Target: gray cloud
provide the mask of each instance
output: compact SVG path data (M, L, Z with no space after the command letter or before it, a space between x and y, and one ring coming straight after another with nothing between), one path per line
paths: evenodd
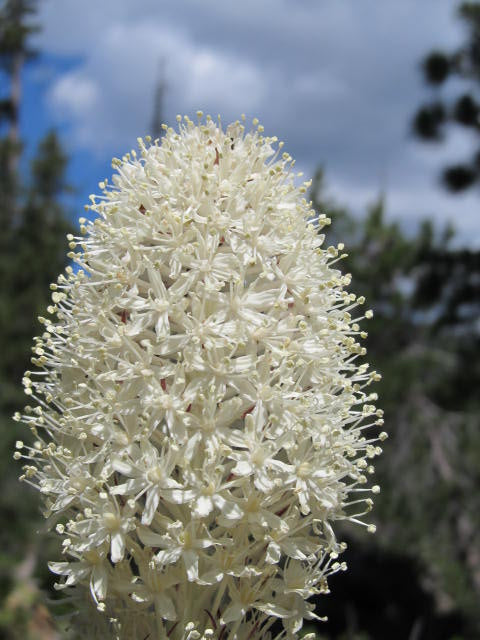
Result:
M453 20L456 2L449 0L344 0L244 0L240 3L221 0L142 0L103 0L102 4L91 0L46 0L42 5L41 20L45 27L39 45L54 54L81 56L79 66L55 78L47 99L56 116L68 120L77 143L99 154L118 153L132 145L137 135L146 134L151 117L154 84L160 59L165 59L168 90L164 113L171 122L176 112L192 114L199 107L230 122L243 112L261 119L268 133L277 134L307 173L322 162L340 200L346 201L359 212L386 184L390 214L411 219L433 214L442 222L454 213L460 230L470 241L478 231L474 217L475 198L450 198L439 189L435 177L445 158L469 146L461 135L453 136L447 147L427 148L409 138L408 121L417 106L428 95L421 82L418 60L433 46L454 46L461 38L460 25Z

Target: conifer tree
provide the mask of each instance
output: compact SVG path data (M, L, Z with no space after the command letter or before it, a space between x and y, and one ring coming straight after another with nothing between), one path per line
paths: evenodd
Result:
M385 445L385 454L377 466L382 492L377 515L382 549L366 549L363 558L355 541L356 556L350 561L352 566L373 558L388 573L394 552L396 564L414 559L417 564L418 586L427 584L435 603L424 597L422 608L409 606L402 613L402 591L413 586L399 583L390 594L392 611L397 610L398 622L384 617L384 628L389 627L389 639L409 637L415 624L414 614L423 620L423 638L450 639L453 635L451 622L459 639L477 637L480 624L477 605L480 594L480 559L477 552L480 506L478 495L478 469L480 465L480 440L476 426L480 407L478 388L480 381L480 340L478 326L480 307L480 252L466 248L454 248L451 228L439 232L431 222L424 222L414 236L406 234L398 223L385 220L385 201L380 197L363 219L355 218L345 209L324 198L323 177L320 172L312 188L315 209L332 217L334 230L341 226L349 256L342 267L351 274L358 293L366 296L375 310L367 342L372 366L383 375L379 389L390 439ZM379 611L377 602L368 616L368 606L357 604L356 616L373 638L384 637L378 630ZM376 573L362 574L366 591L377 594ZM437 611L440 604L450 614L447 619ZM342 616L345 600L335 615ZM355 579L355 573L345 579Z
M437 483L429 501L429 508L422 514L425 519L438 520L434 536L441 541L440 554L425 546L437 565L438 573L448 583L458 602L476 621L477 634L480 627L477 605L480 594L479 514L478 483L480 463L480 440L477 426L480 407L478 388L480 381L480 334L478 320L480 313L480 250L468 246L459 248L445 242L425 243L419 255L415 290L411 302L418 316L430 320L424 344L428 344L429 359L421 387L428 401L422 404L426 410L421 427L428 435L432 459L436 464ZM471 156L460 160L456 159L443 171L443 182L451 192L460 192L480 184L480 2L463 1L458 5L458 14L466 29L464 42L454 51L434 50L423 61L424 78L437 95L435 100L419 108L413 120L414 131L423 140L441 143L452 126L462 127L470 136L475 150ZM441 88L452 80L461 89L442 97Z
M438 49L432 51L423 59L422 67L424 78L433 91L435 97L418 109L413 120L413 129L415 134L425 141L440 142L444 140L448 130L453 126L461 127L470 133L475 142L476 149L472 155L464 159L456 159L443 170L442 177L443 183L451 192L460 192L480 183L480 3L467 1L459 3L458 14L466 30L465 42L457 49L450 51ZM442 88L450 81L461 88L452 99L449 94L442 96Z
M30 37L38 28L33 22L37 3L31 0L6 0L0 6L0 65L4 89L0 97L0 221L2 232L0 236L0 349L2 365L0 371L0 429L1 455L0 481L2 488L0 499L0 520L9 526L2 526L0 534L0 636L8 638L27 637L15 624L16 613L9 609L15 564L23 560L36 535L39 519L38 507L27 488L18 483L18 464L12 461L12 447L19 436L18 427L11 419L13 412L24 403L24 395L18 392L19 381L29 365L32 336L41 331L36 317L43 313L48 302L49 284L65 266L65 234L71 230L61 198L67 187L65 179L67 160L55 132L49 132L39 145L28 175L21 173L22 144L20 135L21 85L23 67L37 54L30 48Z

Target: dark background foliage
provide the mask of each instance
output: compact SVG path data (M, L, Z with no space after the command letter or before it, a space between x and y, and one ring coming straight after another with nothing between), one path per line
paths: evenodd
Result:
M332 594L318 599L319 613L330 619L315 629L318 636L330 640L469 640L480 638L480 493L480 431L479 427L480 339L480 251L456 246L451 228L437 228L427 219L415 233L406 234L399 222L387 222L383 195L360 218L326 196L323 171L319 169L310 193L315 210L330 215L333 225L327 239L330 243L344 242L350 252L342 267L353 274L353 291L365 296L376 314L368 327L369 362L384 377L377 387L390 437L375 472L382 490L373 513L380 530L375 537L350 529L346 530L348 571L331 580ZM30 36L40 27L35 24L36 1L6 0L0 7L0 62L3 82L0 97L0 362L1 517L0 544L0 638L36 640L63 637L44 603L52 595L52 580L45 569L49 542L37 532L42 528L37 497L16 480L21 469L11 460L15 439L27 438L10 417L24 403L20 380L29 363L32 338L41 329L35 317L44 313L49 297L49 285L66 265L66 235L73 227L62 196L70 190L64 178L68 159L54 130L40 142L28 173L19 169L24 150L19 129L22 69L37 53L30 48ZM428 52L421 67L434 97L414 114L404 114L416 135L430 144L441 144L452 126L467 128L479 150L462 162L446 166L442 176L444 187L455 192L479 187L480 178L480 2L462 2L457 12L467 27L465 42L456 50ZM465 88L446 101L437 90L453 78L465 81ZM163 87L159 87L156 100L161 102Z

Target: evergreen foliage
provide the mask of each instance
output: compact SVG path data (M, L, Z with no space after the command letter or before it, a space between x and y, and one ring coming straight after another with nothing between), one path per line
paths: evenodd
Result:
M454 51L433 50L424 58L422 69L425 81L433 88L435 97L417 110L412 122L414 134L426 141L437 142L444 140L448 128L452 125L460 126L470 132L475 142L476 150L471 156L460 162L452 163L443 170L442 179L445 186L452 192L460 192L480 183L480 19L480 2L462 2L458 9L458 16L463 21L467 35L465 43ZM454 98L442 98L439 89L449 81L457 80L462 88Z
M346 630L354 617L356 628L373 633L365 638L382 638L377 623L379 615L383 616L389 639L404 639L417 625L422 639L477 638L480 627L477 604L480 593L480 564L478 533L480 529L480 501L479 497L480 439L478 428L480 369L480 340L478 322L480 307L480 252L469 249L455 249L452 245L452 231L448 227L440 234L426 221L414 237L407 236L397 223L385 220L385 206L382 197L372 206L364 219L355 219L345 210L324 198L322 175L320 171L312 187L315 209L331 216L333 229L342 234L349 254L343 268L352 273L357 293L366 296L375 312L366 343L372 367L382 373L383 379L378 389L390 438L376 469L382 490L376 513L379 529L376 548L368 547L361 553L356 539L350 562L350 569L332 588L343 590L352 610L349 624L344 607L331 606L331 619L344 619ZM389 604L375 584L374 574L364 576L364 589L380 598L377 602L366 600L360 588L357 598L349 582L359 578L354 566L362 566L373 553L378 572L382 566L386 577L399 564L418 579L394 588ZM402 591L415 588L422 593L422 607L402 605ZM382 613L378 612L380 602L384 602Z
M0 518L3 524L0 534L0 636L7 638L28 637L24 625L18 620L19 610L27 609L38 596L30 580L35 561L40 518L38 504L26 486L18 483L19 465L12 460L12 448L19 437L18 426L11 419L12 413L25 402L19 381L29 365L32 336L41 331L36 317L44 311L49 299L49 285L65 266L66 233L71 230L61 198L66 189L65 175L67 160L55 133L51 132L42 140L32 162L29 177L19 174L19 161L22 148L18 135L20 83L22 67L34 54L29 45L29 36L37 29L29 23L35 9L35 3L19 0L7 0L0 8L0 66L3 72L0 117L0 220L2 232L0 236L0 354L2 365L0 371L0 432L1 452L0 481L2 488L0 499ZM20 593L22 602L20 608L13 605ZM22 570L16 566L23 560ZM18 574L25 576L19 581Z

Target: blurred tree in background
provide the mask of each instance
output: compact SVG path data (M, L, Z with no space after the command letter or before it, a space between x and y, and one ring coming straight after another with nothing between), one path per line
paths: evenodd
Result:
M319 600L319 606L329 613L334 634L327 637L347 639L366 638L389 639L472 640L480 636L478 605L480 594L480 432L478 428L480 369L479 313L480 309L480 253L467 249L454 249L450 228L439 233L426 221L414 237L405 235L397 223L386 221L383 197L371 207L365 219L354 219L346 210L325 199L322 172L318 173L311 190L315 209L332 217L333 228L328 241L345 241L349 254L342 267L353 274L352 285L357 294L365 295L375 314L368 328L368 360L384 377L378 388L390 438L375 470L382 489L373 513L380 530L373 541L350 529L346 535L356 535L348 555L350 570L332 582L332 601Z
M50 132L40 143L29 173L25 175L19 129L22 69L35 54L29 47L29 38L38 28L33 24L36 3L29 0L7 0L0 5L0 65L1 71L0 126L0 217L2 232L0 236L0 347L2 365L0 373L0 429L1 449L0 480L2 487L0 498L0 518L3 524L0 533L0 637L11 639L53 638L48 613L41 603L32 576L39 552L37 531L40 526L38 501L17 478L20 468L12 459L13 444L20 436L18 427L10 418L25 402L20 382L24 371L28 369L32 338L40 329L36 317L44 312L49 299L49 285L65 266L65 234L71 230L60 197L66 191L65 174L67 159L54 132ZM44 560L38 563L46 574Z
M345 640L391 639L428 640L474 640L480 637L480 434L479 422L480 398L480 251L453 246L453 229L447 228L440 232L426 220L414 237L404 234L398 224L386 221L383 197L372 206L364 219L354 219L349 212L325 198L322 171L318 172L311 191L315 210L330 214L334 225L329 240L345 242L350 254L343 267L353 274L353 285L375 311L367 343L371 366L384 374L378 389L390 438L376 468L382 491L373 513L380 527L376 540L368 542L358 535L349 554L350 570L332 583L335 595L325 608L330 613L329 638ZM450 78L461 78L467 89L451 101L436 100L418 109L413 121L414 132L424 140L441 142L449 124L458 124L470 131L479 151L464 162L448 166L443 173L443 184L456 193L480 182L480 2L462 2L457 9L467 28L466 43L453 53L434 51L422 62L426 82L437 88Z
M429 53L423 61L423 71L426 82L432 87L436 95L434 99L419 108L413 120L413 128L415 133L424 140L438 142L443 140L449 125L458 125L470 132L474 141L475 150L471 156L460 162L456 162L444 169L442 179L447 188L454 192L462 191L476 184L480 184L480 4L476 2L463 2L459 5L458 13L464 24L467 34L466 41L460 48L453 51L436 50ZM461 89L454 98L441 98L440 88L449 80L460 81Z

